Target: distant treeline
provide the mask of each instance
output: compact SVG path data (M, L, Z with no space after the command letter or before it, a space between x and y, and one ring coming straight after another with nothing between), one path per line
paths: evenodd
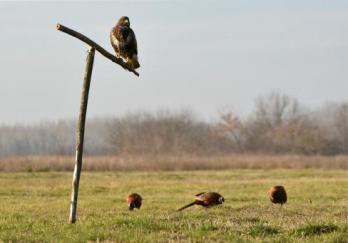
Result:
M277 93L272 93L256 99L253 111L246 117L242 117L231 111L221 112L216 122L206 122L198 119L189 111L174 112L168 111L161 111L153 113L145 112L139 112L122 116L123 117L93 119L87 120L85 143L85 153L91 155L126 154L130 155L153 154L193 154L197 155L212 154L253 153L282 154L316 154L327 155L348 154L348 102L326 104L315 110L310 110L293 98ZM53 122L45 122L35 125L0 126L0 157L19 155L73 155L75 151L75 130L76 122L68 120Z

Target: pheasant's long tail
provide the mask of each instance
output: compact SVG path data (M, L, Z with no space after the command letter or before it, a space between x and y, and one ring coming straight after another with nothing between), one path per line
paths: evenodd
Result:
M181 211L196 204L195 200L194 202L193 202L182 207L177 210L177 211Z

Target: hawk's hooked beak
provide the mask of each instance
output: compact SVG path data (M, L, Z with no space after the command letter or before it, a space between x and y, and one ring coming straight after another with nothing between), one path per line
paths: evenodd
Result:
M126 18L123 22L123 24L129 26L130 24L129 20L127 19Z

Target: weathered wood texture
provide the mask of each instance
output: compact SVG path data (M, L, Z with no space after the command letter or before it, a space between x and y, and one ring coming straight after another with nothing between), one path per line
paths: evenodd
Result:
M82 161L84 138L85 124L86 118L88 99L90 85L93 67L95 51L94 47L90 47L88 51L88 55L87 55L83 86L82 90L80 108L80 113L78 122L77 127L77 137L76 152L75 165L73 177L71 201L70 212L70 220L71 224L76 222L77 204L79 185L80 177L82 166Z
M89 38L82 34L63 25L59 24L57 24L56 29L70 35L84 42L90 46L94 48L101 54L105 57L114 62L118 64L128 71L132 72L137 76L139 76L139 73L133 69L128 65L120 58L117 57L113 55L98 44Z

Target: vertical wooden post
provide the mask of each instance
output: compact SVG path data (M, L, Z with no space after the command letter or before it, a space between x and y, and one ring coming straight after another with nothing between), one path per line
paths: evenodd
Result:
M78 197L79 183L82 166L83 149L84 137L85 126L88 98L94 60L95 50L92 46L88 50L88 55L87 55L83 86L82 90L80 106L80 112L77 127L77 138L76 151L75 166L73 176L72 189L70 211L70 223L76 223L77 203Z

